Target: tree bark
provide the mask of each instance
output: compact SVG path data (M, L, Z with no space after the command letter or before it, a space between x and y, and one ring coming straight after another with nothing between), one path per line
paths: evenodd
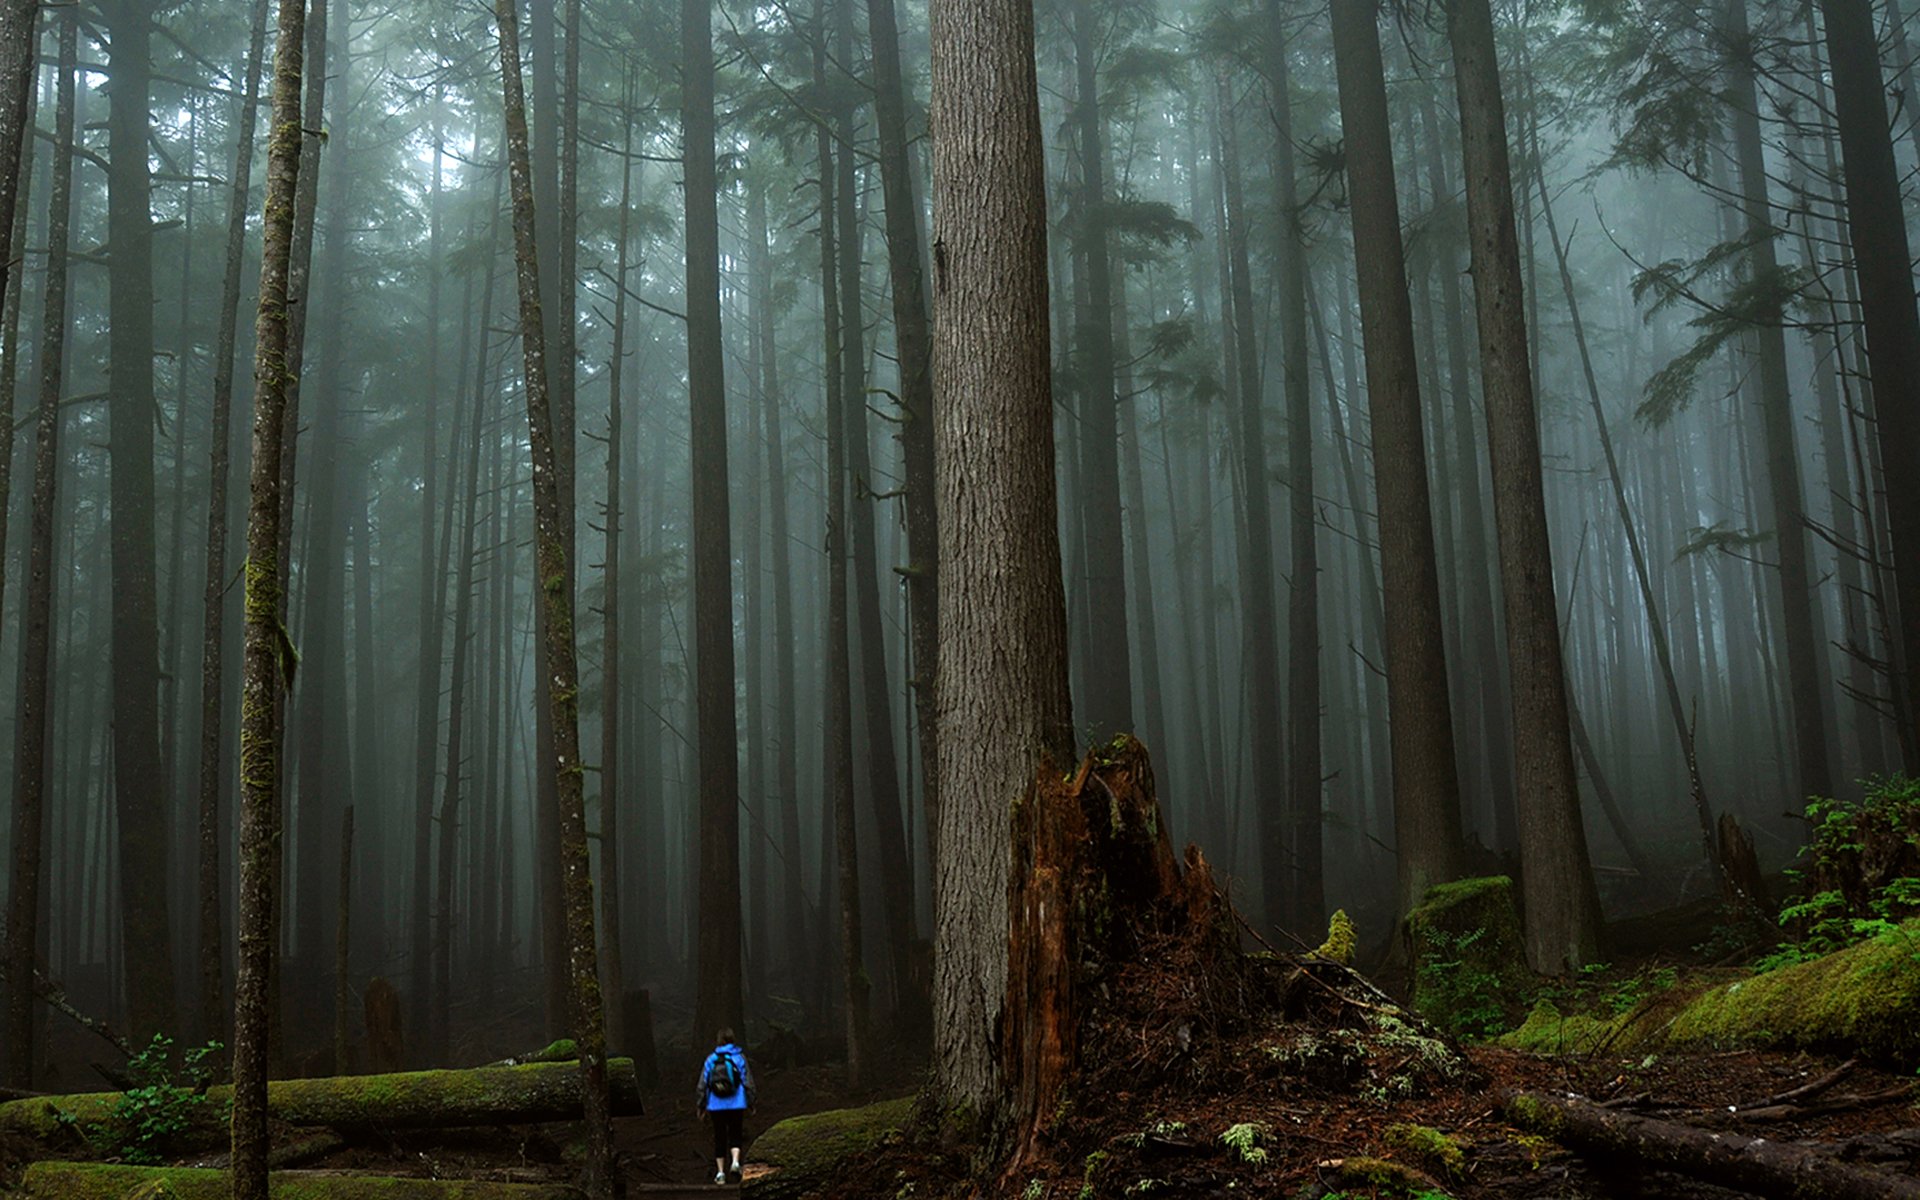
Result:
M542 773L551 775L557 803L574 1036L577 1043L586 1140L583 1186L592 1200L611 1200L616 1188L611 1131L604 1021L599 979L578 719L578 677L567 569L571 548L564 540L568 525L562 518L553 420L550 412L538 250L515 0L496 0L496 19L499 33L525 381L535 511L535 587L543 619L548 671L541 686L553 724L553 757L542 764Z
M7 0L0 4L0 232L13 230L19 192L26 178L20 162L26 151L26 139L32 136L30 116L38 64L40 0ZM11 259L0 268L0 302L14 283L15 264Z
M48 252L38 365L39 382L32 495L22 626L19 704L15 763L6 946L8 979L5 1042L8 1087L31 1088L33 1075L32 990L25 984L35 971L44 884L41 873L52 715L53 593L61 395L64 373L68 316L68 255L73 204L73 148L76 120L77 13L69 11L60 22L50 197L46 235Z
M1068 692L1066 615L1057 516L1049 333L1044 155L1034 61L1034 9L1020 0L936 0L931 9L935 308L936 477L940 509L940 648L936 674L937 724L948 744L976 747L976 755L940 757L934 1008L934 1094L947 1114L969 1113L987 1129L997 1124L1005 1104L996 1041L1007 996L1008 891L1013 863L1008 814L1045 777L1053 777L1073 759L1072 707ZM1002 653L1009 638L1019 639L1023 654Z
M1562 974L1594 961L1599 949L1600 913L1580 807L1570 731L1570 720L1530 357L1506 124L1489 0L1454 0L1447 12L1460 114L1470 243L1508 647L1527 953L1530 965L1541 974Z
M234 1033L232 1136L233 1193L235 1200L265 1200L267 1195L269 987L273 960L279 824L280 694L289 683L292 661L280 616L281 464L289 385L289 293L297 189L302 150L301 93L306 18L304 0L279 0L254 371L256 390L248 524L240 756L241 791L239 948Z
M1920 315L1915 304L1909 240L1887 113L1871 0L1821 0L1844 165L1847 225L1859 280L1874 401L1885 468L1886 519L1891 541L1908 712L1917 724L1901 741L1907 748L1920 744L1920 448Z
M683 166L685 179L688 366L692 468L692 581L699 793L699 910L695 1028L702 1037L723 1026L738 1027L742 1018L738 774L725 393L721 329L713 58L710 5L704 0L682 0Z
M1440 617L1440 603L1418 384L1377 20L1378 0L1333 0L1332 21L1353 219L1357 277L1370 401L1386 628L1388 694L1400 913L1410 910L1432 886L1458 877L1464 864L1457 768Z

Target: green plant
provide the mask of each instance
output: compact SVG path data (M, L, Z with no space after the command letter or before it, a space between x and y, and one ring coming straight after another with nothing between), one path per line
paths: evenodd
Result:
M1920 780L1900 775L1868 780L1860 801L1814 798L1803 812L1811 832L1798 866L1788 872L1804 890L1782 907L1778 922L1786 938L1755 964L1762 972L1789 966L1895 932L1904 920L1920 914Z
M1244 1164L1257 1167L1265 1164L1268 1158L1268 1150L1259 1144L1267 1133L1265 1125L1257 1123L1240 1123L1230 1127L1221 1134L1220 1141L1235 1153L1236 1157Z
M106 1152L138 1165L162 1162L181 1135L198 1126L226 1121L227 1102L216 1103L205 1091L213 1079L215 1058L223 1047L216 1041L185 1052L177 1069L174 1065L173 1039L156 1033L150 1043L128 1061L127 1072L132 1086L121 1095L105 1121L88 1130L90 1140Z
M1422 1013L1454 1035L1478 1039L1493 1036L1506 1028L1505 981L1497 972L1482 963L1471 950L1488 935L1483 927L1457 933L1434 927L1426 932L1426 943L1419 966Z

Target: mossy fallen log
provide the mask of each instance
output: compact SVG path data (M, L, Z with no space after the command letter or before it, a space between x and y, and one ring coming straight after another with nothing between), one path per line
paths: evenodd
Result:
M1549 1004L1538 1005L1523 1026L1498 1040L1505 1046L1540 1053L1638 1052L1686 1048L1786 1048L1837 1051L1904 1068L1920 1066L1920 920L1883 933L1856 946L1800 964L1736 980L1693 993L1677 992L1655 997L1619 1017L1562 1016Z
M844 1158L872 1149L890 1135L906 1128L911 1119L914 1100L905 1098L852 1109L834 1110L792 1118L775 1124L751 1144L746 1155L747 1163L767 1169L749 1171L742 1191L756 1200L793 1200L817 1193Z
M1797 1145L1701 1128L1602 1108L1582 1100L1521 1093L1508 1096L1504 1109L1509 1120L1526 1131L1550 1138L1582 1154L1599 1157L1613 1165L1630 1165L1675 1171L1712 1184L1779 1200L1920 1200L1920 1180L1847 1164L1827 1153Z
M32 1164L23 1175L21 1191L33 1200L227 1200L233 1192L228 1172L209 1169L136 1167L123 1165L46 1161ZM313 1171L286 1171L269 1175L270 1200L577 1200L578 1192L567 1186L369 1176Z
M582 1106L579 1068L571 1062L517 1066L272 1081L267 1090L271 1118L285 1124L346 1129L450 1128L498 1124L526 1124L579 1118ZM122 1093L106 1092L43 1097L0 1104L0 1131L58 1144L102 1130L111 1133ZM200 1126L181 1139L182 1146L212 1146L226 1138L230 1087L211 1088ZM616 1058L607 1064L615 1115L633 1115L643 1111L632 1060Z

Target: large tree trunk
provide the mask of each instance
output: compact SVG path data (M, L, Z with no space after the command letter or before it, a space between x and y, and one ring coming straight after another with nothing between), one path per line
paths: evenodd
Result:
M553 724L553 756L542 763L540 774L551 774L556 800L561 873L565 888L569 987L584 1106L586 1149L583 1185L592 1200L611 1200L615 1186L603 1010L599 979L578 718L578 677L567 569L571 548L564 540L568 524L562 520L554 431L549 402L545 338L540 297L540 277L515 0L497 0L495 11L500 40L507 150L512 196L520 318L535 514L535 588L541 610L548 670L541 687Z
M225 652L229 490L238 315L243 278L248 202L263 71L269 0L256 0L246 70L245 96L237 117L238 133L229 200L221 305L216 340L212 396L206 559L203 586L201 694L202 711L198 767L198 916L201 969L198 1018L201 1040L225 1040L231 1016L226 1003L226 943L223 901L223 802L227 789L225 707L226 677Z
M695 1027L702 1038L724 1025L738 1027L742 1016L738 774L725 396L721 326L711 6L704 0L682 0L683 166L685 176L687 309L692 470L692 581L699 793L699 912Z
M295 201L303 141L300 111L305 25L304 0L279 0L262 262L254 368L256 391L248 524L240 756L241 790L239 949L234 1030L232 1140L234 1200L265 1200L267 1195L269 990L273 960L279 826L280 695L288 683L292 661L280 620L281 462L289 385L289 288L294 237Z
M936 476L940 509L940 655L937 667L937 724L948 744L975 747L975 754L940 756L934 1007L934 1093L946 1113L968 1112L991 1128L1006 1106L997 1044L1007 997L1008 888L1013 866L1007 814L1045 778L1054 777L1073 759L1073 732L1066 657L1067 635L1057 516L1049 333L1044 155L1035 72L1033 8L1020 0L939 0L931 10L934 197ZM1024 653L1003 654L1008 638L1018 638Z
M31 515L27 554L13 795L12 855L7 916L7 999L5 1042L8 1087L31 1088L33 1072L32 994L26 983L34 971L44 885L41 870L52 711L53 587L61 398L68 317L68 255L73 198L73 161L78 15L69 11L60 22L55 124L47 234L48 255L39 357L39 382Z
M1532 379L1505 117L1489 0L1454 0L1447 13L1461 120L1468 220L1507 635L1514 722L1514 745L1528 960L1542 974L1560 974L1592 962L1599 951L1600 912L1582 820L1571 740L1569 711Z
M922 216L912 176L898 30L893 0L867 0L886 232L902 414L908 559L906 570L914 699L921 752L926 824L930 840L938 824L937 770L939 743L935 712L933 676L937 657L937 507L935 501L932 336L923 275ZM929 862L938 849L929 841Z
M1464 867L1458 780L1440 615L1440 603L1412 327L1377 22L1378 0L1333 0L1332 21L1353 219L1358 289L1365 342L1380 537L1400 912L1409 911L1432 885L1456 878Z
M175 1027L174 969L168 905L159 901L169 890L169 790L160 785L159 666L155 556L154 397L154 320L149 162L152 12L147 4L116 0L106 7L111 39L108 229L111 247L108 374L112 569L113 754L118 828L123 958L127 977L140 983L128 989L130 1029L137 1042Z
M1858 273L1874 399L1885 471L1886 512L1894 559L1896 593L1908 712L1920 721L1920 312L1916 311L1908 234L1888 119L1871 0L1821 0L1844 164L1847 224ZM1908 730L1902 741L1908 748L1920 743L1920 730Z

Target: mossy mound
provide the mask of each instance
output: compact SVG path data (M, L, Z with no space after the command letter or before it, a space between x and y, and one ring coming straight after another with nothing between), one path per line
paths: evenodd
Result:
M137 1167L120 1165L47 1161L30 1165L21 1181L23 1194L37 1200L229 1200L233 1184L224 1170ZM570 1200L578 1194L571 1187L467 1181L449 1181L346 1175L330 1172L281 1172L270 1175L269 1195L274 1200Z
M769 1170L750 1172L743 1192L765 1200L775 1200L806 1195L836 1169L844 1159L875 1149L885 1138L906 1128L912 1118L913 1098L903 1098L858 1108L834 1110L792 1118L775 1124L750 1145L746 1159Z
M1466 1165L1466 1149L1459 1140L1430 1126L1406 1123L1388 1125L1383 1136L1384 1142L1396 1155L1416 1164L1433 1175L1453 1179L1464 1178Z
M1496 876L1463 880L1434 887L1406 918L1405 929L1413 969L1411 1006L1424 1017L1452 1033L1469 1037L1488 1036L1507 1026L1517 1013L1508 1009L1529 990L1531 979L1525 968L1524 940L1510 877Z
M1914 921L1852 947L1803 963L1711 987L1688 996L1678 992L1654 997L1628 1013L1610 1019L1562 1015L1549 1003L1541 1002L1519 1028L1497 1040L1503 1046L1543 1054L1584 1054L1609 1051L1632 1052L1673 1048L1774 1048L1828 1050L1857 1055L1900 1068L1920 1067L1920 921Z

